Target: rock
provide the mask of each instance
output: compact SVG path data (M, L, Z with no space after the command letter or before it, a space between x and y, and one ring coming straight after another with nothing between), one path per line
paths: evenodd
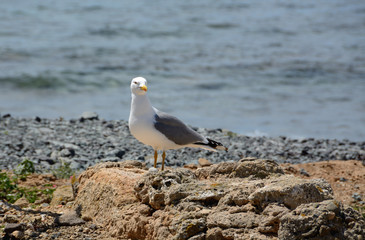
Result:
M189 188L193 189L197 187L193 181L195 177L193 173L186 169L179 169L174 171L168 170L164 171L163 174L159 174L159 172L148 172L143 179L137 182L134 188L137 198L141 200L142 203L147 203L155 209L159 209L172 202L175 202L189 195ZM184 182L184 185L180 184ZM192 185L188 184L192 182Z
M339 181L344 182L348 181L349 180L343 177L342 176L339 180Z
M83 112L81 116L80 117L80 121L83 122L85 120L98 120L99 118L98 114L94 112Z
M334 200L326 200L325 202L302 204L298 208L282 217L280 227L278 233L279 238L284 240L288 239L318 239L319 236L322 239L360 239L365 236L365 220L360 218L360 213L356 212L348 207L344 207L338 202ZM359 220L357 222L353 221L354 224L348 224L344 221L349 214Z
M300 170L300 174L304 175L305 176L309 177L310 175L305 169L301 168Z
M230 178L234 178L236 177L243 178L247 177L254 178L265 178L272 175L277 174L275 175L280 175L284 173L281 167L274 161L268 160L264 160L252 158L246 158L236 162L220 163L207 168L198 169L196 172L197 178L206 178L211 177L226 176Z
M77 213L75 212L69 212L62 214L57 220L56 218L56 223L60 225L61 226L68 226L81 225L85 223L85 221L79 217Z
M6 223L18 223L19 219L20 218L16 215L10 214L6 214L4 217L3 221Z
M62 157L71 157L75 156L75 150L72 148L65 148L67 149L63 149L59 152L59 156Z
M60 235L62 234L58 232L59 233L56 233L52 234L51 239L59 239Z
M264 207L273 202L283 203L284 205L293 210L302 203L318 202L333 198L333 193L330 185L325 181L320 179L312 180L308 180L297 178L293 176L284 175L278 178L270 184L256 190L249 196L249 200L255 205Z
M27 207L29 205L29 201L24 197L19 198L16 202L15 200L14 205L16 205L22 208Z
M282 205L282 204L275 203L269 205L264 209L262 213L263 217L261 222L259 224L258 230L260 233L267 234L274 233L274 234L278 232L281 220L281 218L285 215L290 212L289 209Z
M81 206L81 215L90 218L96 218L107 220L111 215L120 214L123 209L118 209L118 206L128 206L137 202L133 188L136 182L146 170L142 170L143 164L136 161L126 161L124 162L108 162L99 164L89 168L78 177L79 184L76 189L77 195L74 204L75 207Z
M41 122L41 118L37 116L36 116L34 120L37 122Z
M357 201L361 201L362 199L360 194L358 193L353 193L352 198Z
M194 170L198 168L199 167L195 164L186 164L182 167L189 169Z
M16 231L22 231L24 227L24 224L22 223L7 223L4 228L4 232L8 234L13 232Z
M68 202L73 200L74 199L72 187L71 185L61 185L63 186L59 186L53 193L53 195L52 200L50 204L52 206L60 205L64 205Z
M115 152L115 156L119 158L120 159L122 159L126 152L123 150L119 150Z
M207 240L219 240L224 239L222 233L222 229L220 228L211 228L207 230L206 237Z
M213 165L212 164L210 161L205 158L199 158L198 162L200 166L205 167Z
M291 175L285 175L275 162L265 160L251 159L232 163L221 163L192 171L184 168L180 168L157 172L144 170L138 162L120 163L102 163L90 168L80 175L78 189L74 207L79 207L84 218L98 222L109 232L111 237L126 239L277 239L301 239L297 236L306 236L310 239L320 236L330 240L332 232L339 239L356 239L365 234L364 221L359 213L351 208L343 206L332 198L332 190L329 184L323 180L311 180L297 178Z
M20 239L24 238L24 232L22 231L17 230L15 231L11 234L15 239Z

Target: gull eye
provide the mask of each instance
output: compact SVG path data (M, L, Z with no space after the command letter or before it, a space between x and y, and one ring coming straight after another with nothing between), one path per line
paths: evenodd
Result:
M132 83L137 84L137 82L135 81Z

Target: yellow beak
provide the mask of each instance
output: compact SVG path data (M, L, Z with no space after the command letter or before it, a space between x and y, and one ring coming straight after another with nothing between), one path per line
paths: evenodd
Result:
M139 88L142 89L140 90L147 91L147 86L146 85L143 85Z

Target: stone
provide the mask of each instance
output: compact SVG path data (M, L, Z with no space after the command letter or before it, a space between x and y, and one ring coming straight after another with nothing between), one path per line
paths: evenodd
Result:
M62 214L57 220L56 218L56 223L60 225L61 226L70 226L81 225L85 223L85 221L78 216L76 212L70 212Z
M304 203L318 202L333 198L333 192L331 187L329 183L322 179L310 180L300 179L289 175L285 175L278 178L270 184L258 189L249 196L249 200L251 201L253 205L266 206L272 202L277 202L282 203L289 208L293 210L298 206Z
M355 213L347 207L342 206L342 204L333 200L321 201L323 202L303 204L293 211L286 214L280 219L281 223L278 233L279 238L284 240L288 239L318 239L319 236L322 239L360 239L365 236L365 220L360 218L359 219L360 213ZM352 216L356 215L357 220L352 226L347 224L343 219L347 217L351 211Z
M362 199L360 194L358 193L353 193L352 198L357 201L361 201Z
M7 223L18 223L19 219L20 218L16 215L10 214L6 214L3 219L4 222Z
M206 239L209 240L219 240L223 239L222 230L221 228L211 228L207 230Z
M99 118L98 114L94 112L83 112L81 116L80 117L80 121L83 122L85 120L98 120Z
M59 156L62 157L71 157L75 156L75 150L71 148L65 148L67 149L63 149L59 152Z
M16 202L15 200L14 205L16 205L22 208L27 207L29 205L29 201L24 197L19 198Z
M228 162L217 164L209 167L198 169L195 174L200 178L215 177L222 176L226 176L230 178L240 177L241 178L249 177L252 178L265 178L275 174L280 175L284 174L282 169L275 161L258 159L252 158L241 159L239 162Z
M123 150L119 150L115 152L115 156L121 159L122 159L126 152Z
M57 187L57 189L53 192L53 196L50 205L53 206L60 205L64 205L68 202L73 200L74 199L72 186L70 185L64 185Z
M89 168L88 170L79 175L78 180L79 184L76 190L77 196L74 203L75 208L80 206L82 216L86 216L93 219L97 218L102 219L107 219L112 214L117 214L121 209L109 208L112 206L127 206L137 202L133 188L138 178L140 178L141 174L147 171L142 169L144 164L136 161L127 161L123 162L107 162L99 164Z
M303 176L309 177L310 175L305 169L301 168L300 170L300 174L305 175Z
M189 169L194 170L198 168L199 167L195 164L186 164L182 167Z
M23 231L15 230L17 231L12 232L11 236L12 235L15 239L20 239L24 238L24 234L25 235Z
M205 158L199 158L198 162L200 166L205 167L213 165L212 164L210 161Z
M357 239L365 233L364 224L361 214L349 207L345 207L333 199L331 186L322 179L311 180L297 178L291 175L284 175L276 163L267 160L248 159L238 162L220 163L193 171L184 168L170 169L163 171L147 171L139 161L101 163L90 168L79 176L74 207L79 209L84 219L89 219L101 226L114 238L129 239L281 239L299 239L301 235L313 240L323 235L323 239L330 239L332 232L339 239Z
M22 223L7 223L6 225L5 223L4 232L8 234L10 233L13 233L15 231L22 231L24 227L24 224Z

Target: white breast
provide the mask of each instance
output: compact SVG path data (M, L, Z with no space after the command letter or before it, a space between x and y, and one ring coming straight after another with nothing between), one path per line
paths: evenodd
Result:
M162 134L157 130L154 128L153 123L153 119L138 119L138 118L131 121L130 120L129 127L131 132L134 137L141 142L152 147L156 150L164 150L180 148L181 146L177 145L173 142L171 141Z
M154 119L156 114L147 97L141 96L132 96L131 112L129 118L129 128L131 133L136 139L145 144L151 146L156 150L164 150L180 148L183 146L178 145L171 141L167 138L154 127Z

